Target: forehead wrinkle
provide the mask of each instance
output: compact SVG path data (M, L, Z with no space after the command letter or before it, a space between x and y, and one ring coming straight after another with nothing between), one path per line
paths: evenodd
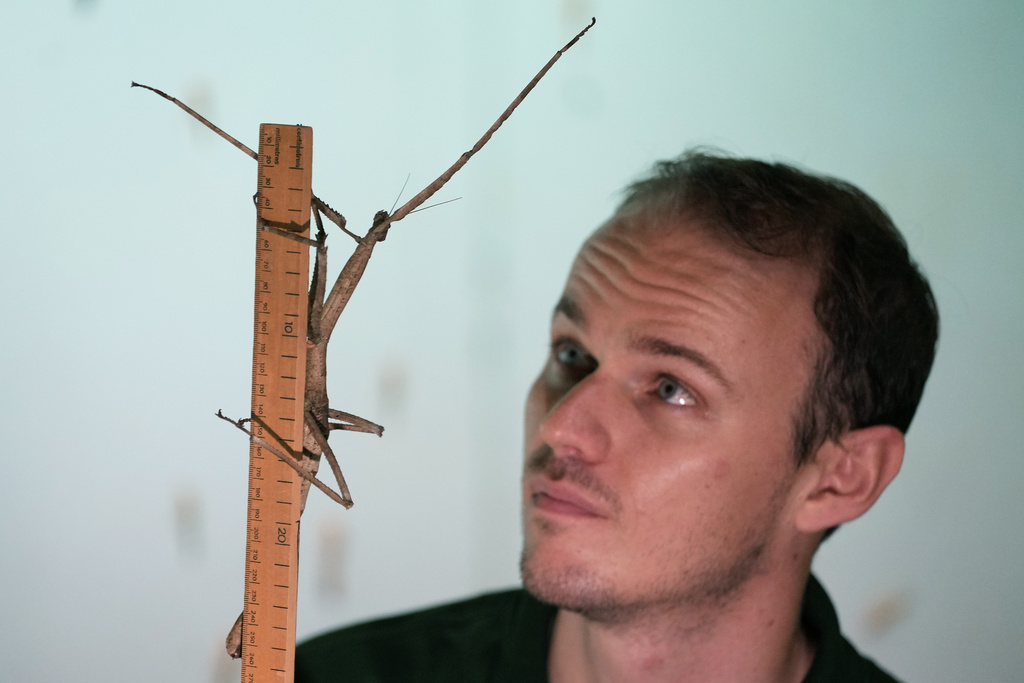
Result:
M635 263L649 260L641 251L627 241L616 240L615 248L602 243L613 239L605 235L603 240L593 240L579 253L578 262L583 268L574 269L574 276L598 291L602 290L601 283L614 289L625 290L618 282L650 289L657 293L669 295L678 293L676 288L662 283L640 278L636 275Z
M652 303L663 303L662 297L675 306L682 305L681 297L690 311L715 316L735 310L749 316L757 315L757 306L750 295L761 287L756 268L737 271L735 266L715 258L716 248L710 256L690 250L683 252L676 250L670 251L671 256L655 261L648 256L649 250L642 250L615 230L597 232L598 239L591 239L578 256L578 264L587 268L574 268L574 276L598 292L603 284L635 298L623 284L646 290L641 298ZM634 264L645 263L665 275L657 280L637 277ZM746 273L741 282L731 282L730 278L719 278L718 275L731 275L738 272ZM714 289L708 282L715 281Z

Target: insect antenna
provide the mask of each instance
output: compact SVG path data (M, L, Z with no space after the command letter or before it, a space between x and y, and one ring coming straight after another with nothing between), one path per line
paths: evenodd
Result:
M439 206L445 204L450 203L462 199L462 197L458 197L451 199L429 205L415 209L409 212L410 216L413 212L414 213Z
M406 178L400 191L393 204L391 209L388 213L390 214L394 212L396 206L405 190L411 176L411 173L408 173Z

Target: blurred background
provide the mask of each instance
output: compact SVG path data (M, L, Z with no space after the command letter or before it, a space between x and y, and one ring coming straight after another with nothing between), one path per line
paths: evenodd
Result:
M518 485L523 397L544 356L549 315L579 242L610 212L623 185L656 161L696 144L806 166L856 182L889 209L934 286L944 319L938 359L910 437L904 471L873 511L826 542L815 568L836 602L846 634L861 648L908 682L1019 681L1024 665L1024 505L1019 490L1024 479L1024 229L1024 4L1011 0L814 2L588 0L311 2L67 0L5 3L0 20L1 247L0 426L4 439L0 527L0 668L8 681L235 681L239 675L220 644L241 607L248 448L244 437L214 417L217 409L238 417L249 413L255 163L165 101L128 83L137 80L174 94L253 147L260 122L301 123L315 128L313 188L363 233L377 210L391 207L408 176L403 202L467 150L556 49L596 16L596 28L560 61L503 129L435 199L458 201L415 214L395 226L377 251L331 342L331 405L385 424L385 437L336 432L333 438L357 505L347 513L314 492L303 523L299 637L342 624L518 583ZM335 230L329 240L333 278L352 243Z

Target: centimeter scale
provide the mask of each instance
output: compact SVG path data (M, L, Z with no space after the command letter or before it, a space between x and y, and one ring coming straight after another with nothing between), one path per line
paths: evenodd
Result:
M258 152L257 229L256 250L251 425L253 434L299 461L303 442L311 185L312 129L293 125L261 124ZM250 443L244 610L242 632L242 683L291 683L294 678L294 661L298 572L299 515L301 511L300 476L276 455L257 443Z

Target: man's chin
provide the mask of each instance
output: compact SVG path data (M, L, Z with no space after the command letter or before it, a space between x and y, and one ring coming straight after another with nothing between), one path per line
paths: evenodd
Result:
M541 552L528 542L520 559L520 572L524 588L540 601L580 615L591 621L608 624L624 624L646 616L654 616L683 607L690 612L722 609L738 597L753 574L759 570L760 547L755 547L737 561L725 567L692 575L689 583L682 582L671 587L648 585L638 585L634 582L616 583L614 577L597 572L594 566L586 565L560 555Z
M534 558L524 552L520 564L520 572L524 587L528 592L540 601L572 612L576 612L590 619L604 621L612 614L620 612L621 606L607 582L602 580L591 571L578 566L543 566Z

